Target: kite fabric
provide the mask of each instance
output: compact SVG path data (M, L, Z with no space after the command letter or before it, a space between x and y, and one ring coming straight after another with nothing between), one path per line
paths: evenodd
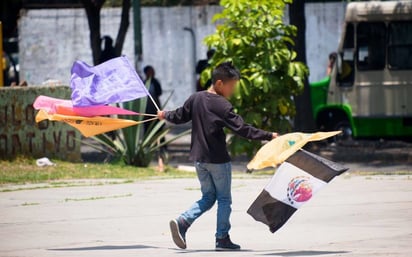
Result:
M267 225L272 233L273 233L283 226L294 213L298 209L307 202L323 187L336 176L340 175L347 170L347 168L316 155L303 150L298 150L283 163L279 167L269 183L263 190L247 211L254 219Z
M61 105L66 106L70 106L72 105L71 100L61 99L51 97L40 95L35 100L33 104L34 109L39 110L41 109L47 112L52 114L55 113L56 106Z
M56 112L57 114L77 116L91 117L95 116L112 115L143 115L143 114L138 113L113 106L98 106L76 107L70 107L58 105L57 107L56 105Z
M81 116L88 117L108 115L135 115L154 116L156 115L143 114L135 112L120 108L119 107L102 105L98 106L77 107L73 107L71 100L60 99L41 95L36 98L32 106L37 110L43 109L49 114L57 114L73 116Z
M148 96L159 111L159 108L127 58L123 56L108 61L96 66L90 66L83 62L77 61L73 64L71 80L70 86L72 90L71 100L61 99L44 96L38 96L32 106L39 111L36 116L36 123L45 120L60 121L68 124L79 130L83 135L87 137L155 120L157 119L157 115L139 113L109 105L109 104L120 103ZM101 117L105 115L136 115L149 116L154 117L142 121L138 121L105 117Z
M139 98L149 96L152 100L152 98L144 84L129 61L125 56L114 58L96 66L90 66L85 63L77 60L73 65L71 72L72 73L70 85L72 92L71 98L74 107L80 107L111 104L129 101Z
M304 146L307 143L313 141L319 141L336 135L342 132L340 131L334 131L330 132L304 133L291 133L280 136L272 140L259 149L259 150L253 159L249 162L247 166L248 170L255 170L262 169L268 167L275 167L285 161L289 157Z
M43 120L59 121L64 122L77 129L86 137L94 136L102 133L127 127L140 124L146 122L157 119L157 118L148 119L140 122L131 120L111 118L105 117L91 117L73 116L57 114L49 114L44 110L41 109L36 116L36 122L40 122Z

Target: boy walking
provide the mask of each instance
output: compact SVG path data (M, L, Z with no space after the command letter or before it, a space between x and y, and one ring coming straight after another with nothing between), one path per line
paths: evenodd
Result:
M240 246L232 242L229 236L231 207L231 168L230 157L226 148L226 137L223 128L228 128L238 135L249 139L260 140L270 140L276 137L278 133L272 133L261 130L244 123L243 119L233 111L233 107L227 99L234 93L237 82L240 78L240 73L231 63L225 62L216 67L212 73L212 85L210 89L196 93L189 97L183 106L173 111L158 111L158 119L165 119L170 122L177 124L185 123L192 120L192 129L190 159L195 162L196 171L201 187L202 198L196 202L176 219L169 221L173 240L178 247L186 249L186 232L194 221L213 206L217 200L218 206L217 212L216 251L233 250L239 250Z

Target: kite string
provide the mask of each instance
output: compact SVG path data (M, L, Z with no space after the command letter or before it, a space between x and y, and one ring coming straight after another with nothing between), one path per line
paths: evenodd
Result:
M139 122L138 124L141 124L147 122L153 121L158 119L159 118L156 117L152 118L145 120Z

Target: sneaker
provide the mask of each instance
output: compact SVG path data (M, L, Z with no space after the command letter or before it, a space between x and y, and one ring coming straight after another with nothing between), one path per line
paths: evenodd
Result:
M218 251L233 251L240 250L240 245L234 244L231 240L229 236L229 235L224 238L220 239L217 238L216 241L216 246L215 250Z
M189 226L186 221L182 218L177 218L179 219L174 219L170 221L170 227L173 241L178 247L182 249L186 249L186 241L185 237L187 230L189 227Z

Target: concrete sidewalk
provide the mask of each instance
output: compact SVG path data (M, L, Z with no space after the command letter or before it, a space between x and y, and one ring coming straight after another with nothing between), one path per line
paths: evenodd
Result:
M170 238L168 227L169 219L175 217L199 197L197 179L156 180L114 185L73 187L6 192L0 193L0 256L39 256L43 257L52 256L146 256L339 256L411 256L412 246L412 179L408 176L356 176L347 174L335 179L310 202L296 213L286 225L277 233L271 234L265 225L257 222L246 214L246 210L268 181L269 177L253 178L238 178L233 180L233 192L232 239L244 248L241 252L221 253L214 252L215 207L198 220L188 232L188 250L177 250Z

